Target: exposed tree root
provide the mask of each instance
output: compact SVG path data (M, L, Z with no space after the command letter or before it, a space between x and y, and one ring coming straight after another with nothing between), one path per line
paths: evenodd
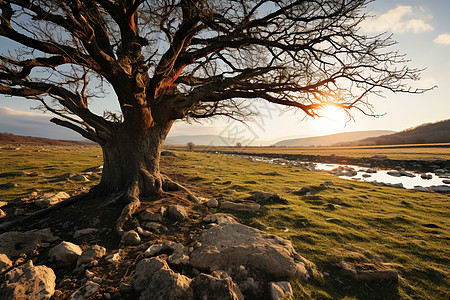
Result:
M140 193L138 183L136 183L129 187L123 196L125 201L130 202L125 206L116 222L116 230L120 237L123 235L125 231L123 229L125 222L131 219L133 214L135 213L140 206L141 203L139 199L139 195Z

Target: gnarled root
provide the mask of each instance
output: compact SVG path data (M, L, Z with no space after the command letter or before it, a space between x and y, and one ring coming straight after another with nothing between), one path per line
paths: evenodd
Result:
M123 195L124 198L128 203L124 208L116 222L116 231L121 237L125 232L123 228L125 223L132 218L132 216L137 210L140 206L141 203L139 199L140 191L138 183L136 183L130 186Z

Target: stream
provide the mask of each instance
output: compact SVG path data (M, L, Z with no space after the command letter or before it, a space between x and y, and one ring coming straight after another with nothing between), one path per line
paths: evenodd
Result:
M323 171L345 179L365 181L370 182L374 185L379 186L387 186L400 188L413 189L418 191L427 192L431 190L438 192L450 193L450 170L446 169L434 169L433 172L419 173L406 171L400 167L393 169L368 168L355 165L309 162L276 158L269 158L261 156L245 155L230 155L243 158L253 161L260 161L274 164L294 166L314 171Z

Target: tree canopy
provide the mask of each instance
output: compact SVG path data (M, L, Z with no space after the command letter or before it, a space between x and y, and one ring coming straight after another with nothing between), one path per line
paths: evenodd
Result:
M248 103L257 99L299 109L311 116L316 116L324 105L335 105L347 110L354 108L372 116L368 96L387 89L396 92L422 92L423 90L411 89L408 80L418 80L419 70L409 68L404 56L388 48L395 43L385 35L369 36L360 33L360 27L366 16L363 11L370 0L287 0L283 1L199 0L96 0L54 1L0 0L1 18L0 35L15 42L14 48L1 54L0 77L0 93L39 101L42 107L58 115L53 122L77 131L85 137L101 144L113 138L115 129L122 124L130 124L131 128L143 129L178 119L201 118L223 115L239 119L244 118L251 112L245 109ZM99 116L90 110L90 101L99 96L105 87L113 89L121 110L120 115L107 112Z

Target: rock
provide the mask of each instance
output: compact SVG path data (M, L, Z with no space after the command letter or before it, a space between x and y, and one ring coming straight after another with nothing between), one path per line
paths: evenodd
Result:
M327 218L326 221L330 223L338 224L342 224L344 222L340 219L336 218Z
M335 210L341 206L336 204L330 203L326 203L328 204L324 204L325 208L325 209L334 210Z
M190 263L194 268L207 270L228 269L229 268L234 269L238 268L242 265L248 267L259 270L269 275L284 277L300 277L306 280L310 276L305 266L311 266L311 263L296 253L290 242L277 236L271 235L250 227L230 221L230 223L223 223L203 231L199 239L201 246L194 249L190 256Z
M244 181L243 183L248 184L260 184L256 181L252 180L248 181Z
M185 208L185 207L178 205L172 205L174 206L171 206L167 209L166 213L169 218L179 221L181 221L185 220L189 218L189 216Z
M0 202L0 208L7 205L8 203L9 202L1 201Z
M41 208L46 208L62 201L71 197L66 193L64 192L60 192L56 194L49 193L45 193L39 197L35 200L34 201L35 204Z
M51 233L50 228L46 228L39 230L33 230L25 232L21 232L13 231L7 232L0 235L0 253L4 253L10 258L30 253L37 248L44 242L54 242L57 238Z
M83 182L87 182L89 181L84 175L78 174L76 174L72 176L71 175L70 179L76 181Z
M73 237L75 239L77 239L85 235L94 234L98 232L100 230L96 228L84 228L86 229L81 229L74 232Z
M92 281L87 281L84 285L74 292L68 299L69 300L83 300L88 298L96 293L100 286L99 284Z
M433 175L431 174L422 174L421 177L423 179L428 180L433 178Z
M227 224L237 224L237 223L233 218L231 215L223 214L212 214L207 216L202 220L206 223L216 223L220 225Z
M251 201L237 202L224 201L226 202L222 202L220 208L222 209L226 209L240 211L253 211L251 212L257 211L260 209L260 205L255 202Z
M446 179L445 179L441 181L445 184L450 184L450 180Z
M387 174L391 176L397 177L401 177L403 175L398 171L388 171Z
M181 244L169 241L159 241L149 247L144 253L144 257L149 257L154 256L159 253L163 251L169 250L173 253L168 257L168 262L175 265L186 264L189 262L188 249Z
M112 264L114 265L118 265L121 259L122 259L120 249L119 252L109 255L105 258L107 262Z
M278 203L283 204L288 204L288 202L277 194L275 193L270 193L259 191L255 191L257 192L253 192L251 196L246 199L251 200L253 200L260 204Z
M131 230L123 233L121 240L121 244L124 245L138 245L141 241L141 239L139 235L136 231L132 230Z
M411 177L409 178L414 178L415 176L415 175L409 172L407 172L403 170L404 171L400 171L400 173L402 176Z
M151 236L152 234L150 231L146 230L141 227L137 227L136 230L139 235L145 237L143 238ZM157 224L159 223L154 223Z
M297 194L302 195L314 195L315 193L314 189L309 186L305 186L301 188L297 193Z
M6 217L6 213L1 209L0 210L0 218Z
M202 273L195 277L191 283L192 288L196 299L204 299L227 300L243 300L244 298L241 292L238 287L226 273L222 271L216 271L211 275Z
M163 220L163 214L161 213L155 213L149 210L143 210L139 215L140 220L144 221L157 222L162 222Z
M450 186L442 185L432 185L434 186L430 186L430 189L436 192L450 192Z
M81 266L85 264L88 264L103 257L106 253L106 249L105 248L98 245L94 245L82 252L77 261L77 267Z
M13 265L12 261L8 258L8 256L2 253L0 253L0 273L1 273Z
M422 192L428 192L429 190L427 188L420 186L414 186L414 190Z
M371 263L352 263L341 261L340 265L344 274L353 278L360 281L369 282L391 281L398 282L398 274L396 270L390 269L386 269L385 267Z
M57 262L63 265L70 265L76 262L78 258L82 253L83 252L81 248L77 245L70 242L69 242L64 241L59 244L51 249L50 250L48 254L48 257L52 260Z
M18 187L19 185L15 183L6 183L4 184L0 184L0 189L8 189Z
M218 200L217 200L213 198L211 199L206 202L206 206L209 208L217 208L219 207L219 203Z
M145 228L152 231L157 231L163 227L160 223L152 222L146 222L148 223L144 223L143 226Z
M368 178L372 176L369 174L362 174L363 179L364 178Z
M38 266L34 266L32 261L28 261L27 263L6 273L4 282L0 287L0 300L15 299L49 299L54 294L56 283L55 284L56 277L52 269L42 265Z
M31 173L20 171L12 171L14 172L10 172L0 173L0 178L10 177L14 177L25 176L29 175Z
M161 151L161 156L168 156L177 157L177 154L173 152L168 150L163 150L165 151Z
M377 173L377 170L370 168L366 170L365 171L365 172L370 174Z
M153 258L149 259L144 259L139 262L136 267L136 271L132 281L133 287L137 294L141 294L139 299L193 299L194 295L190 286L191 280L187 277L171 270L166 262L159 258Z
M270 288L271 299L273 300L292 299L293 295L293 291L291 286L289 282L287 281L282 281L278 282L270 282L269 286Z
M320 185L329 186L333 185L335 184L331 181L326 181L324 182Z

